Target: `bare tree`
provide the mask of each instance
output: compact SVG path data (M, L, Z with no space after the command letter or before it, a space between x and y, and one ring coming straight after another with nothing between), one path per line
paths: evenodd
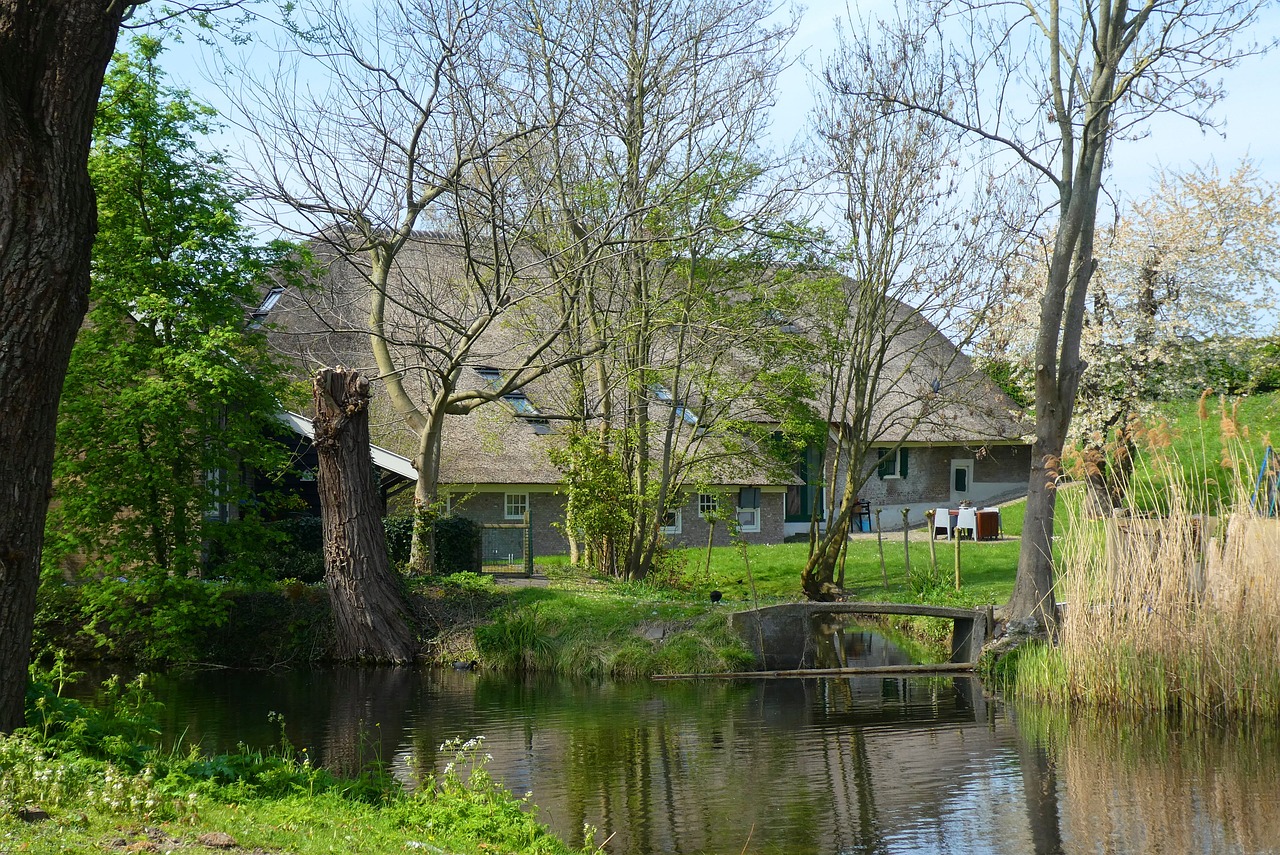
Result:
M1079 350L1089 283L1095 268L1094 245L1097 217L1108 157L1115 140L1142 134L1143 122L1156 112L1173 112L1211 128L1210 110L1223 94L1212 74L1258 49L1236 41L1257 18L1263 0L1142 0L1104 3L1027 0L1005 3L982 0L939 0L919 6L915 18L931 22L933 46L942 55L941 77L922 92L869 92L891 103L946 120L980 142L1022 164L1049 191L1046 208L1056 213L1055 237L1048 255L1038 321L1034 368L1036 426L1026 516L1014 594L1006 610L1007 617L1053 620L1053 520L1062 454L1084 365ZM949 97L941 103L933 95L940 87Z
M769 274L759 233L782 215L782 196L769 176L773 168L757 145L793 25L769 23L772 7L755 1L659 2L652 0L594 0L588 19L598 22L589 39L582 34L583 4L565 1L532 6L525 55L533 76L551 77L568 48L584 71L576 89L559 91L563 117L539 153L555 188L543 208L547 257L571 243L583 297L577 308L578 326L609 346L575 372L573 399L584 419L593 419L600 448L615 458L626 483L625 532L605 550L610 570L634 579L646 575L660 542L663 517L680 504L680 488L727 448L715 425L747 388L729 357L757 333L730 296L745 296Z
M411 3L375 2L357 19L341 4L309 4L294 18L289 48L281 53L303 63L245 87L238 101L258 145L257 157L247 163L258 193L276 206L277 222L310 239L331 262L335 275L362 281L370 347L378 375L397 414L419 438L413 457L418 472L412 565L427 570L437 495L441 435L446 415L463 415L507 395L574 357L551 348L567 330L576 296L560 292L560 312L525 314L526 347L503 355L501 378L479 390L461 383L463 366L475 358L481 340L520 305L557 293L561 283L528 248L531 213L549 178L517 168L526 150L555 125L555 115L537 104L538 87L510 63L508 23L517 6L500 0L420 0ZM303 83L302 68L322 75L326 89Z
M983 411L998 404L958 348L967 343L993 294L999 253L1009 229L998 213L1006 200L994 179L962 168L961 138L953 126L934 115L909 110L871 92L922 96L919 82L936 80L936 69L919 49L921 38L909 29L874 37L841 31L839 49L823 70L823 86L814 118L817 141L840 213L839 246L835 253L849 276L803 281L802 303L817 374L823 380L817 403L832 436L826 467L826 507L811 510L810 554L801 582L810 599L831 599L835 593L835 568L848 535L859 491L877 464L896 457L903 441L927 427L933 434L962 436L976 423L1010 425L1005 413ZM938 331L939 327L958 339L953 346ZM943 96L935 89L932 105Z
M1080 349L1089 366L1083 375L1069 437L1084 446L1088 510L1103 516L1128 503L1128 480L1133 464L1133 421L1150 413L1154 402L1167 397L1193 395L1218 383L1218 364L1245 361L1239 345L1264 331L1263 322L1275 311L1275 284L1280 275L1280 196L1275 185L1262 179L1255 164L1246 160L1226 175L1213 166L1160 174L1151 194L1128 205L1114 221L1099 230L1097 272L1091 283ZM1042 262L1015 267L1010 291L989 328L992 335L982 348L1025 365L1029 377Z

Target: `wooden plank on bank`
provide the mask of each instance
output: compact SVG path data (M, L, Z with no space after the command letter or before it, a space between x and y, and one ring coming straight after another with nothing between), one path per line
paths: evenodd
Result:
M847 668L807 669L713 673L699 673L664 675L652 675L651 679L656 681L702 679L775 679L854 676L935 675L973 672L974 663L938 663L929 664L874 666Z

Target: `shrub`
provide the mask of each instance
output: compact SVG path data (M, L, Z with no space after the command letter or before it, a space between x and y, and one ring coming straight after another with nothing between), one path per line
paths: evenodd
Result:
M439 518L435 523L436 563L437 571L441 573L481 572L481 525L463 516L450 515Z
M230 595L231 605L226 623L210 633L201 658L208 661L238 665L271 666L286 662L315 661L323 658L329 646L332 629L330 603L326 589L321 584L307 585L298 580L282 580L274 590L236 592Z
M325 569L323 551L323 535L322 520L317 516L300 516L269 523L269 529L279 536L268 546L268 556L264 562L272 578L276 580L295 579L308 584L318 583L323 580Z
M413 518L412 514L391 516L384 518L383 523L386 536L386 546L389 560L393 566L401 566L407 564L410 558L412 540Z
M482 569L479 558L481 546L481 526L466 517L450 515L439 517L435 522L436 560L436 572L443 574L458 572L478 572ZM384 528L386 532L388 557L392 564L403 566L409 562L411 554L413 515L397 515L384 519Z
M1250 361L1251 387L1250 391L1257 393L1280 391L1280 336L1279 338L1259 342Z

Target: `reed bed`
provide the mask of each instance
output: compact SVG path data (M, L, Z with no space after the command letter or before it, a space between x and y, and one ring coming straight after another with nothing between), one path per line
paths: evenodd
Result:
M1017 661L1017 691L1022 696L1118 710L1168 711L1191 718L1280 717L1280 521L1257 516L1250 503L1260 457L1256 444L1239 443L1239 431L1224 431L1217 469L1206 479L1202 459L1190 465L1156 442L1143 450L1130 499L1132 508L1155 510L1104 519L1086 519L1083 510L1088 502L1071 502L1074 510L1059 545L1057 598L1066 604L1056 647L1028 652Z

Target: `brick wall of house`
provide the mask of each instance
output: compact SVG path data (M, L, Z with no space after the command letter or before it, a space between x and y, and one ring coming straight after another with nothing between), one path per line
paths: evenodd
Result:
M1030 447L1026 445L992 445L980 451L961 446L908 447L908 475L904 479L879 478L874 459L867 464L867 477L858 497L876 507L887 505L903 505L915 503L947 503L951 496L951 460L956 459L970 459L974 461L973 484L1016 484L1026 479L1030 461Z
M559 527L564 521L565 497L557 493L528 491L528 495L534 528L534 555L559 555L568 553L568 543ZM453 512L482 524L515 522L505 518L506 491L500 492L475 492L459 496L454 502ZM780 543L784 536L783 528L784 494L775 492L761 492L760 532L742 532L742 539L751 544ZM705 547L707 540L708 523L698 515L698 495L693 492L681 510L681 534L666 534L667 542L674 546ZM713 545L722 546L731 545L732 541L724 525L716 524ZM725 494L726 501L736 501L736 492Z
M558 555L568 553L567 542L560 529L550 523L563 523L565 497L549 491L526 491L533 523L533 546L535 555ZM454 503L453 512L482 524L518 522L505 519L506 491L500 492L476 492L460 496ZM508 492L526 492L513 489Z
M974 456L974 478L976 482L1016 482L1026 480L1030 469L1031 449L1029 445L1015 445L1013 446L989 446L982 457Z
M876 471L876 460L872 459L867 466L867 477L858 497L864 501L869 501L873 508L884 505L908 504L921 502L946 501L949 496L950 462L954 455L955 447L908 447L908 477L895 479L879 477Z
M750 544L781 543L783 538L784 493L761 492L760 532L741 532L741 538ZM681 533L666 535L668 542L673 545L696 547L706 547L709 523L699 515L698 493L691 493L688 500L682 508ZM717 523L713 535L713 546L729 546L733 542L724 523ZM721 494L721 502L736 502L736 492Z

